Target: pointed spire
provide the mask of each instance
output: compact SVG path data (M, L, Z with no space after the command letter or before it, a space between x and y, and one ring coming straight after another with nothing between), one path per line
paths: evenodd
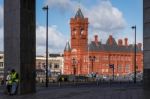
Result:
M78 8L78 10L75 16L75 18L79 18L83 19L84 17L80 8Z
M70 46L69 41L67 41L64 51L71 51L71 47Z

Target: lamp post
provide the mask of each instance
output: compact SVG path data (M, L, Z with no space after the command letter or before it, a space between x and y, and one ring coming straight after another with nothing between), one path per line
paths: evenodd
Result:
M46 87L48 87L48 6L45 6L42 8L45 12L46 10Z
M76 66L76 61L74 57L72 60L73 72L74 76L76 73L76 69L75 64Z
M94 56L89 56L89 58L92 64L92 74L93 72L93 62L95 61L96 57Z
M135 38L134 51L134 83L136 83L136 25L131 27L131 28L135 30Z

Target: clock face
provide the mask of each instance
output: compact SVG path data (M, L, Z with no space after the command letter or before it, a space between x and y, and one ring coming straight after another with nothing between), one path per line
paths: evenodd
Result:
M76 37L77 31L74 29L72 32L72 38L75 39Z
M72 35L74 35L75 36L77 32L76 30L73 30Z
M74 29L74 35L78 34L77 33L76 29L75 31Z
M85 34L84 33L84 30L81 30L81 35Z
M82 26L80 29L80 35L83 35L84 34L84 30Z

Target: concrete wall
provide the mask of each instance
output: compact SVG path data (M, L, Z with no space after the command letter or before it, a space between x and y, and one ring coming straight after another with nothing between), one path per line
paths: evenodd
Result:
M150 90L150 45L149 47L150 41L150 0L144 0L143 3L143 33L144 47L144 74L143 78L144 76L144 81L143 88L146 90Z
M36 45L36 41L35 28L36 24L35 12L35 5L36 0L4 0L4 56L5 54L4 60L5 68L5 72L10 69L15 69L19 74L20 78L19 89L19 93L22 94L30 93L35 92L35 67Z

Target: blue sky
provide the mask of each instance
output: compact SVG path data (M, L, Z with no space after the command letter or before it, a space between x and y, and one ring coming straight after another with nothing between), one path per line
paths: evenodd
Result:
M64 49L65 44L67 40L70 40L70 29L69 24L70 18L74 16L79 6L80 5L80 7L84 15L84 16L89 18L89 40L93 39L93 35L96 34L99 36L99 40L105 43L106 40L110 34L114 36L117 39L124 39L125 37L129 38L129 43L134 43L134 33L130 27L133 25L137 25L137 42L143 42L143 24L142 26L143 20L143 9L142 11L143 5L143 0L81 0L80 4L77 2L80 0L35 0L37 1L36 10L36 20L37 28L36 26L37 33L36 31L37 37L37 54L44 54L45 52L45 20L46 22L45 15L46 13L41 8L45 5L49 5L49 52L52 53L62 53ZM3 7L3 0L0 0L0 50L3 50L3 11L2 13Z

